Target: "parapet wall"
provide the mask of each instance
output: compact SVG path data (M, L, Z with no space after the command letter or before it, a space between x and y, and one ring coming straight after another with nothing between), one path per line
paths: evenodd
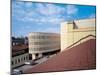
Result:
M93 35L96 36L95 31L96 31L95 28L95 19L85 19L83 20L79 20L70 22L66 22L61 24L61 50L63 50L69 46L76 42L82 38L89 35Z

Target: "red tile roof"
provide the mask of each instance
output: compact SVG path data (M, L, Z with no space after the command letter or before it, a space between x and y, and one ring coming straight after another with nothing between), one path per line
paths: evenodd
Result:
M96 67L96 41L95 39L91 39L83 43L81 43L81 44L67 50L62 51L64 52L59 53L55 56L47 60L47 61L40 64L24 72L24 73L28 73L26 74L31 73L46 72L61 71L75 70L88 69L95 69Z
M12 46L12 51L16 51L26 49L28 48L28 45L15 45L17 46Z

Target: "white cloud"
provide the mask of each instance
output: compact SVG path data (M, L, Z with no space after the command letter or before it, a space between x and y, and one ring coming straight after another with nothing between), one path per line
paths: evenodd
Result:
M36 10L38 12L41 14L46 15L44 16L49 16L53 15L54 16L61 13L64 9L65 8L62 8L56 5L52 4L45 4L37 3L36 6L37 7Z
M17 8L22 8L20 7L24 6L24 2L20 1L12 1L12 7L16 9Z
M53 4L45 4L38 3L34 4L34 5L37 7L33 10L28 11L28 12L24 10L21 8L20 9L20 5L17 9L16 7L16 11L14 8L15 12L14 13L18 20L23 21L27 22L25 21L31 22L35 22L48 23L56 24L64 20L63 18L59 18L59 15L61 15L61 12L64 11L64 8L59 7ZM30 3L29 2L29 6L33 5ZM41 16L42 13L43 16ZM17 17L16 15L17 13ZM19 14L21 15L18 15Z
M59 24L64 21L66 20L63 18L50 18L52 19L48 20L50 23L55 24Z
M33 3L31 2L26 2L25 5L27 7L32 7Z
M48 27L50 28L46 28L43 32L49 32L56 33L60 33L60 32L59 28L55 27Z
M12 3L12 16L17 18L20 17L24 16L25 12L26 14L25 9L24 11L22 6L24 6L24 3L23 2L19 2L15 1L13 2Z
M64 19L66 18L61 17L63 13L65 14L67 9L67 13L68 14L64 15L64 17L66 16L67 19L71 19L71 15L74 14L76 14L78 10L74 5L67 5L67 8L59 6L52 4L37 3L34 3L34 4L31 2L26 2L24 3L15 3L14 8L16 9L13 9L13 13L14 15L17 19L18 20L25 22L31 22L35 23L33 22L42 23L51 23L52 25L56 25L61 23L61 22L66 20ZM26 9L22 8L23 6L30 8L28 12ZM34 9L31 8L34 7Z
M76 14L78 12L78 8L74 5L67 5L67 14L70 15Z

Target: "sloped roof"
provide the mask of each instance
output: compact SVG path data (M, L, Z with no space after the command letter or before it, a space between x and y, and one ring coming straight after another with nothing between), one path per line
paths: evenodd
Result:
M47 61L35 66L35 67L32 68L27 70L28 71L23 72L26 73L32 73L47 72L62 71L77 70L91 69L95 69L96 67L96 41L95 39L91 39L83 43L81 43L81 44L67 50L62 51L64 52L59 53L55 56L47 60Z
M28 47L28 45L14 45L16 46L12 46L12 50L13 52L15 51L24 50L22 49L27 49Z

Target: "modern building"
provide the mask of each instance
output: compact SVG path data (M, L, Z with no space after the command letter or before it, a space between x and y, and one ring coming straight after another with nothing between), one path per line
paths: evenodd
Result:
M96 36L96 35L95 31L96 33L96 28L95 23L96 25L95 18L91 18L93 19L84 19L72 21L65 22L61 24L61 51L68 47L72 45L75 46L73 44L86 37L87 36L91 35ZM85 41L91 38L94 38L92 37L88 37L90 38L83 40ZM81 42L77 43L78 44Z
M12 69L22 65L26 62L29 61L29 56L28 49L28 45L15 45L17 46L12 46L12 59L11 60L12 64L11 62L12 66Z
M56 53L60 51L60 34L55 33L51 33L39 32L31 32L33 33L29 33L28 40L29 38L29 53L32 54L32 59L36 59L44 56L49 55Z

